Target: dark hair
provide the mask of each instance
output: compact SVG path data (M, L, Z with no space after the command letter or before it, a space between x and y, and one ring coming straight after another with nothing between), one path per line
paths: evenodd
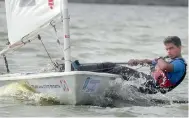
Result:
M171 43L172 43L176 46L178 47L181 46L181 41L179 37L175 36L169 36L164 39L164 44Z

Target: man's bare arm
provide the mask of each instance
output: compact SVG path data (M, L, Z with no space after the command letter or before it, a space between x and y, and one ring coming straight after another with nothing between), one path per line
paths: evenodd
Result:
M162 59L161 58L157 60L157 64L158 66L162 71L171 72L173 71L173 65L168 63Z

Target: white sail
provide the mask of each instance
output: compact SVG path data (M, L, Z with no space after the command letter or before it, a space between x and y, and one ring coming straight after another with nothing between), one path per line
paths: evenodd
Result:
M41 27L44 26L45 22L47 24L48 22L59 14L60 14L61 10L61 4L60 6L61 0L5 0L6 12L7 23L8 31L8 36L10 43L9 47L8 47L3 50L5 51L0 53L2 54L3 53L8 50L8 49L23 45L23 41L25 41L27 44L27 40L31 40L31 37L37 37L35 36L31 36L32 33L33 35L35 31Z

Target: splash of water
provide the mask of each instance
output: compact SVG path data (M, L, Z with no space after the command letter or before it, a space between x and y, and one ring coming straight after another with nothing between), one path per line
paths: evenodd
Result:
M56 70L53 65L49 63L50 64L48 64L44 67L39 70L40 73L45 72L55 72Z
M25 104L36 105L49 105L60 104L59 100L55 97L45 94L39 93L34 89L27 84L28 83L22 82L16 82L0 87L0 97L2 101L2 99L6 100L11 99L9 98L13 99L14 102L20 102Z
M177 99L175 98L171 98L166 95L159 93L153 95L149 94L145 94L138 92L137 87L138 86L144 81L143 80L131 81L125 81L120 78L112 82L111 88L107 91L106 96L107 97L110 99L110 98L112 99L107 101L111 101L113 105L111 106L117 107L134 106L132 105L139 106L150 106L163 105L167 104L184 103L188 103L188 100Z

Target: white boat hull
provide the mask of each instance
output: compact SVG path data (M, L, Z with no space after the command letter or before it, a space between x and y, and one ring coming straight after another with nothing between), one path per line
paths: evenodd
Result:
M73 71L71 72L61 72L41 73L36 74L20 75L4 75L0 76L1 87L15 82L24 82L29 86L36 92L47 94L54 97L60 101L60 104L79 105L92 104L95 100L95 99L104 94L105 91L110 87L110 83L111 81L121 77L118 75L104 73L100 73L85 71Z

